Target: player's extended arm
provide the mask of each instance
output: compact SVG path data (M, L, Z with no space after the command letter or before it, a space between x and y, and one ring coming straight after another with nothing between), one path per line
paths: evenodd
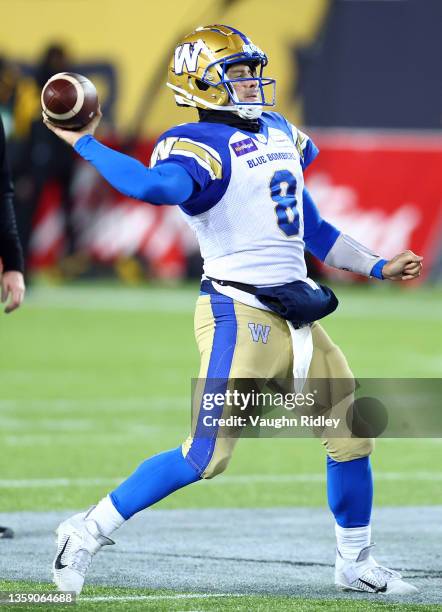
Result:
M308 190L304 187L303 196L304 224L304 238L307 250L312 253L322 261L330 266L382 279L382 267L388 261L378 256L364 246L360 244L349 236L343 234L334 226L322 218Z
M155 204L181 204L188 200L192 194L195 186L192 178L188 172L181 166L172 162L165 163L150 169L146 167L136 159L114 150L102 144L90 135L85 135L76 142L74 148L83 158L90 162L107 181L116 189L127 196Z
M406 251L397 255L389 261L380 257L366 247L347 235L342 233L334 226L321 218L320 214L308 190L304 188L303 194L304 224L304 238L307 249L322 261L330 266L381 279L398 280L410 280L419 276L422 268L422 258L410 251Z
M72 131L60 128L50 123L43 114L43 121L48 128L68 144L74 147L81 156L92 164L105 179L116 189L127 196L154 204L182 204L190 198L196 186L190 174L181 166L172 162L162 164L151 169L146 167L136 159L114 150L98 142L93 136L102 116L100 108L97 114L91 122L80 131Z

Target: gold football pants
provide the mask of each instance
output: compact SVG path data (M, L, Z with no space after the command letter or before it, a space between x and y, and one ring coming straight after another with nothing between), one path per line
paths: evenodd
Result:
M199 381L210 379L290 379L293 375L293 349L290 331L286 320L274 313L247 306L221 294L199 296L195 313L195 335L201 358ZM321 390L333 407L333 416L344 417L353 402L353 375L341 350L331 340L320 324L316 322L312 325L313 354L308 374L308 379L325 379ZM182 446L183 454L192 466L197 469L202 477L210 478L220 473L227 467L237 441L236 437L217 437L215 428L213 436L198 436L198 430L193 427L192 433ZM373 451L373 439L351 437L351 431L345 431L342 437L328 437L325 430L320 438L329 456L336 461L347 461L367 456ZM201 408L201 403L194 408L194 422L198 422ZM224 405L222 416L229 417L229 408ZM199 396L194 394L197 402Z

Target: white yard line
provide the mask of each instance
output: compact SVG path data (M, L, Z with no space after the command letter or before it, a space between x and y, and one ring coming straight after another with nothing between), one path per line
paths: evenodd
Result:
M82 408L91 407L97 410L118 409L123 406L127 409L133 410L138 408L142 410L171 409L189 408L190 404L190 398L181 396L151 397L147 396L139 397L104 398L100 397L94 398L57 398L25 399L4 399L0 400L0 412L7 410L16 411L17 409L36 410L51 410L70 411L75 408Z
M17 489L28 488L48 488L82 486L99 486L114 485L124 480L123 476L113 478L50 478L28 479L0 479L0 489L11 488ZM223 476L211 482L218 486L231 486L258 483L273 484L277 485L289 483L321 483L326 481L326 475L322 473L313 473L309 474L259 474ZM438 482L442 481L442 474L424 471L415 472L378 472L375 476L376 481L417 481L415 480Z
M29 488L53 488L60 487L83 486L98 486L115 484L122 481L122 478L42 478L40 479L0 479L0 489L5 488L12 488L16 489Z
M235 597L244 597L248 594L236 593L231 594L227 593L201 594L184 594L158 595L139 595L129 596L131 595L123 596L100 596L82 597L78 598L77 602L90 601L126 601L159 600L172 600L199 599Z

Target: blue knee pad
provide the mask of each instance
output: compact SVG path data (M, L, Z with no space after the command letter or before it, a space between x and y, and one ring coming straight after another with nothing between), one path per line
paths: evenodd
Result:
M370 522L373 499L373 481L369 456L348 461L338 462L327 456L327 493L329 506L337 522L341 527L348 528L367 526Z

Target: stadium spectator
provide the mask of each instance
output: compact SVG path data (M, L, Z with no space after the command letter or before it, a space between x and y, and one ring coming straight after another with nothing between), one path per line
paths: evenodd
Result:
M11 131L14 120L13 115L16 101L17 85L20 73L18 67L15 65L4 56L0 55L0 111L4 125L4 129L7 135Z

